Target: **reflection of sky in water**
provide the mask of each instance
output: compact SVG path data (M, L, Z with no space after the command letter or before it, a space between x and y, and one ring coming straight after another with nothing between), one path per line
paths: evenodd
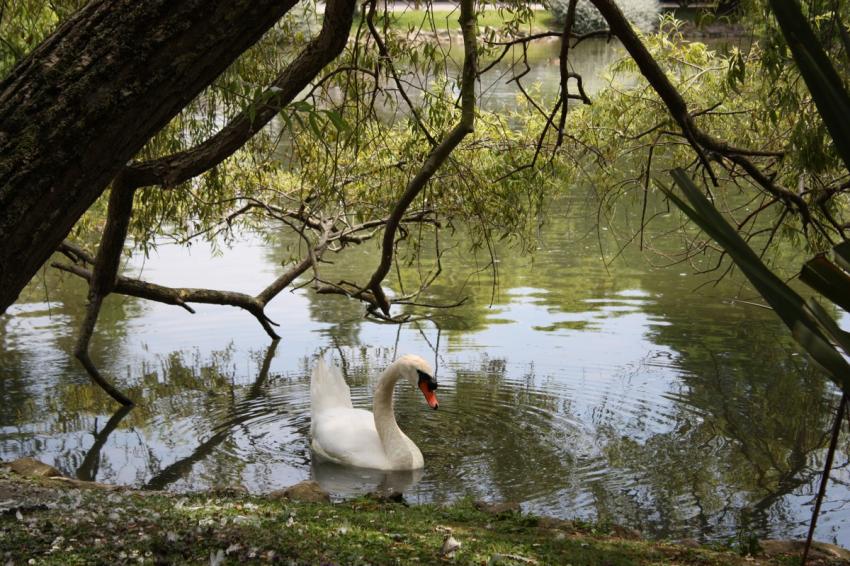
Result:
M655 443L672 441L672 452L686 450L687 432L704 424L703 408L693 407L675 348L658 341L659 334L678 328L663 311L655 293L631 286L568 300L569 309L559 308L556 290L524 285L502 289L481 327L442 338L438 360L442 410L426 413L414 391L398 391L399 419L422 448L428 463L422 480L407 491L411 501L450 499L468 493L494 499L521 499L532 510L570 517L608 516L652 532L724 537L734 530L735 517L709 515L707 529L693 513L698 502L686 494L677 495L678 518L665 503L652 464ZM175 307L113 296L113 305L129 300L124 331L105 323L93 346L100 365L127 384L149 375L164 388L174 368L187 367L201 386L152 398L150 420L117 428L108 438L100 456L97 480L182 490L237 481L256 491L270 490L311 476L307 437L309 421L307 365L320 347L345 355L353 373L352 392L356 406L368 406L375 374L398 352L429 353L438 336L432 323L402 328L376 324L358 325L354 343L333 344L337 324L315 321L309 290L282 293L270 306L267 314L280 324L281 340L259 393L249 392L262 364L268 339L253 317L235 308L198 305L195 316ZM40 422L0 427L0 446L4 459L30 453L73 473L110 415L58 415L64 408L51 403L50 389L69 382L89 385L66 352L75 332L68 325L76 322L54 303L52 318L42 303L16 305L2 338L7 351L17 351L37 406L53 407ZM282 270L260 241L248 237L220 256L210 257L202 245L189 251L164 245L146 261L133 260L126 271L169 286L205 286L256 293ZM809 509L808 483L780 501L766 518L766 533L798 533ZM834 538L845 519L845 491L834 488L819 532ZM748 502L746 492L723 479L712 489L724 505L741 506ZM202 376L214 359L224 387L208 389ZM623 451L638 450L634 460L621 460ZM336 485L357 480L331 475ZM689 462L671 461L668 466L688 467ZM726 461L708 461L712 466L727 467ZM367 485L379 485L382 479L368 478Z
M446 500L468 493L496 499L518 499L534 510L569 517L611 517L651 533L722 538L734 533L739 508L764 500L767 487L746 482L760 469L749 467L735 447L751 440L730 411L749 402L767 403L757 392L774 386L776 375L760 381L751 376L793 368L794 354L772 345L787 338L780 325L763 312L721 302L725 293L695 295L688 277L631 266L606 273L599 260L600 247L581 214L569 212L560 233L543 242L532 267L503 251L499 266L511 276L473 330L443 332L438 359L441 411L427 413L415 392L401 389L397 396L400 422L423 449L427 464L422 480L407 492L412 501ZM195 316L181 308L110 296L92 345L95 362L120 383L162 387L148 399L149 420L128 416L108 437L101 452L97 480L184 490L237 481L258 492L273 489L310 477L307 368L319 350L347 360L355 405L368 407L375 375L397 353L414 352L429 357L438 337L434 324L398 327L361 323L362 309L338 299L314 298L307 289L281 293L266 309L282 337L263 383L253 392L269 339L253 317L237 308L195 304ZM15 305L0 321L0 385L10 398L0 426L0 457L34 455L71 473L80 466L114 407L95 398L86 376L70 356L84 294L80 287L65 306L54 292L49 306L38 292L32 302ZM164 245L147 260L131 259L125 273L164 285L208 287L256 293L281 273L278 253L248 236L218 257L200 243L189 250ZM782 493L757 527L769 535L800 534L811 510L811 470L819 468L821 452L807 449L800 485ZM847 487L833 483L819 526L819 537L850 544ZM602 85L599 70L620 52L614 44L587 42L571 58L590 93ZM482 80L484 104L490 108L512 108L516 93L501 67ZM542 97L556 93L557 64L538 60L523 84L540 83ZM794 440L781 439L763 450L786 458ZM177 370L192 373L188 388L168 386ZM783 408L770 407L750 418L781 419ZM377 260L373 253L362 252L364 272ZM826 430L823 419L811 421L812 430ZM567 241L566 232L594 237ZM730 396L718 404L712 388ZM850 478L844 468L835 475L845 484ZM210 367L221 374L217 382L209 378ZM347 479L330 473L336 483Z

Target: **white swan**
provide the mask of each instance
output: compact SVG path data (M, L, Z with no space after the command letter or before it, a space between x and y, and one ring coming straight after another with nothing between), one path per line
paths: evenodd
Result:
M315 456L320 459L348 466L386 470L412 470L422 468L424 464L422 453L412 440L402 432L395 419L393 404L393 392L395 384L400 378L404 378L422 391L429 406L434 409L439 408L434 390L438 387L430 365L418 355L404 355L389 366L380 376L374 393L373 412L353 408L349 389L338 368L326 366L323 359L319 359L311 378L311 446Z

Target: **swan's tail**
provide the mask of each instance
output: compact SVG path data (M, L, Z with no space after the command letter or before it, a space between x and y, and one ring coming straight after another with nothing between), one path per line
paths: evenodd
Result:
M327 366L324 359L320 357L312 373L310 388L311 398L311 411L313 419L320 413L328 409L343 408L353 409L349 388L345 381L339 368L333 365Z

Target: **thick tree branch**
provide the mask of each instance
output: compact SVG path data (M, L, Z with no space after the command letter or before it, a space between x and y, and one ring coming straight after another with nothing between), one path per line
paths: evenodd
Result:
M56 250L63 254L75 263L83 263L94 264L94 258L85 250L81 247L68 240L64 240Z
M244 293L197 288L174 288L120 276L115 281L114 292L124 295L137 297L162 303L180 306L189 310L186 303L198 303L231 306L242 308L256 317L269 336L273 339L280 339L271 327L271 322L263 312L264 305L256 298ZM91 282L93 277L92 271L79 266L53 263L52 267L71 273Z
M87 3L17 65L0 83L0 237L0 313L6 309L84 213L145 143L282 17L296 2L292 0L98 0Z
M271 85L247 108L242 111L219 132L194 148L169 156L150 161L128 165L125 170L127 181L133 187L157 185L169 188L195 177L215 167L238 150L288 104L331 62L341 53L347 42L354 12L355 0L328 0L321 31L281 73Z
M476 19L473 0L462 0L460 20L464 41L464 62L461 80L461 120L431 152L421 168L409 183L393 209L387 222L382 243L381 261L368 282L355 296L362 297L369 291L373 294L378 305L385 315L389 315L390 305L381 287L381 283L388 273L392 264L395 242L395 236L406 210L453 151L468 134L474 131L475 107L475 86L477 63Z
M776 185L753 163L746 156L759 154L750 150L735 147L715 138L698 127L684 99L635 32L631 25L613 0L590 0L605 18L613 34L618 37L637 65L643 75L665 104L710 176L713 183L717 185L717 179L710 165L710 161L706 151L720 155L741 166L763 189L787 203L793 204L802 216L805 225L812 221L808 206L802 197L792 191Z
M120 174L112 186L108 207L107 221L89 279L89 289L87 309L74 350L74 354L87 371L90 377L113 398L123 405L129 406L134 403L101 375L89 356L89 346L103 300L114 288L121 256L132 212L134 191L126 186Z
M265 304L306 269L300 264L276 280L256 298L245 294L201 289L173 289L116 277L131 215L134 188L157 184L169 187L181 183L214 167L241 147L288 103L329 63L340 53L345 46L352 19L354 0L330 0L321 32L281 74L252 107L246 109L217 134L193 149L150 162L127 166L114 180L110 198L107 222L91 271L77 266L59 267L87 279L89 283L89 298L86 315L82 324L74 352L93 380L121 404L131 405L132 401L117 390L101 375L89 356L88 350L103 300L120 282L120 292L166 303L179 305L194 313L186 302L222 304L241 307L254 315L272 339L279 339L264 312ZM90 259L68 244L62 250L73 259Z
M557 140L555 146L556 148L562 145L564 137L564 133L568 108L568 102L569 92L568 87L569 77L568 60L570 45L570 37L574 23L577 0L570 0L568 6L561 42L561 47L559 59L560 89L559 93L561 104L561 111L559 119Z

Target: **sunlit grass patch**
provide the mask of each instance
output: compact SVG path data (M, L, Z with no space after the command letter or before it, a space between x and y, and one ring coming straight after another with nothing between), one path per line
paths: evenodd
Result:
M515 511L494 515L478 509L469 499L446 506L434 505L409 506L363 498L335 504L293 502L246 495L219 497L208 494L178 495L174 493L54 489L47 505L31 505L18 512L0 515L0 561L22 564L162 563L233 564L253 561L304 564L528 564L619 565L642 564L747 564L735 553L613 537L604 525L547 520ZM462 544L449 559L439 554L448 533ZM18 490L26 481L15 480Z

